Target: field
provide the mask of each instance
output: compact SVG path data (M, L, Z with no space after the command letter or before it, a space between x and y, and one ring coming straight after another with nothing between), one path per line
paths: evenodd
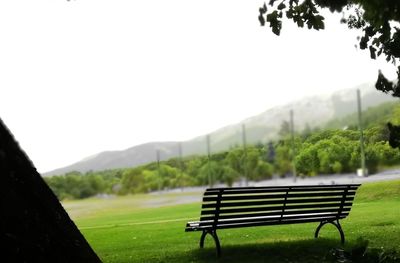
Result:
M340 248L340 235L332 225L327 225L322 228L319 239L313 239L314 231L318 224L305 224L234 229L218 231L222 248L222 257L218 260L215 255L215 249L213 240L207 236L204 249L199 249L198 245L200 234L195 232L185 233L184 228L187 221L199 219L200 203L192 200L201 200L201 193L191 193L125 196L105 200L91 199L64 202L63 205L96 252L104 262L266 262L332 262L332 252L334 248ZM352 210L349 216L341 222L346 238L345 250L350 251L358 245L357 239L362 238L369 241L368 251L389 251L394 249L400 252L400 180L375 183L366 183L358 190Z

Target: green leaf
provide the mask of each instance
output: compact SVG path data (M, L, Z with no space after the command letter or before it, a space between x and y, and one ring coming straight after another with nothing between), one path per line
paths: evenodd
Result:
M302 28L303 26L304 28L304 23L302 19L300 17L297 21L297 25Z
M259 8L259 13L261 14L265 14L267 11L267 7L265 3L264 4L263 6Z
M286 16L288 19L292 19L293 17L293 10L292 9L288 9L290 10L286 11Z
M259 21L261 26L265 26L265 20L263 15L262 17L261 13L258 17Z
M380 42L379 38L374 38L372 42L372 44L377 46L381 43Z
M286 6L284 3L284 2L282 2L278 5L277 9L278 7L278 10L282 10L287 7Z
M367 36L363 36L360 41L360 49L366 49L368 44L367 45L369 38Z
M276 21L278 22L274 24L272 28L273 33L274 33L279 36L280 35L281 27L282 23L281 25L281 21Z
M265 2L264 1L263 10L265 14L267 11L267 7Z
M376 59L376 52L375 54L376 50L373 46L369 46L370 55L372 59Z
M324 17L320 16L321 15L316 15L314 18L314 29L318 30L320 29L324 29Z

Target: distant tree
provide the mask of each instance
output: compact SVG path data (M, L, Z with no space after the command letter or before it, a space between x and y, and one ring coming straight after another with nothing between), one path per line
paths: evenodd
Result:
M187 160L186 167L187 167L185 171L188 175L196 181L196 184L201 184L198 182L202 181L198 179L201 167L202 167L205 162L205 158L203 156L203 158L199 156L193 156L188 162Z
M343 165L338 161L335 161L332 165L332 171L337 174L340 174L341 173L343 169Z
M301 133L302 137L306 139L308 137L312 134L312 130L309 124L310 123L306 123L306 124L302 132Z
M366 164L367 168L369 173L376 173L378 168L378 166L381 160L380 161L380 156L379 149L373 145L367 145L366 150L365 148Z
M279 132L278 133L281 138L286 138L284 137L289 136L290 132L290 123L288 121L284 120L285 121L282 121Z
M200 168L198 177L196 178L198 179L200 184L202 185L206 185L210 183L213 185L217 182L219 181L223 181L224 169L218 162L214 161L210 161L208 164L208 162L204 163L202 167Z
M226 151L223 152L215 153L211 155L211 159L215 161L222 161L227 157L225 156L229 153Z
M260 160L259 159L255 172L253 176L255 180L269 179L272 177L273 173L273 167L270 163Z
M319 162L316 148L311 146L310 144L306 144L303 148L303 150L299 152L297 156L296 157L296 168L299 173L300 174L305 175L309 175L313 176L317 174L319 170Z
M145 187L146 192L149 192L154 191L159 189L159 188L162 184L162 179L159 175L157 171L145 170L144 169L143 174Z
M279 144L277 145L276 150L275 167L275 171L281 175L282 176L291 172L292 170L291 154L290 145L288 141L281 140Z
M274 162L276 153L275 152L275 147L273 142L271 141L269 143L268 141L267 152L266 160L271 163L273 163Z
M241 148L236 148L229 151L229 152L226 157L225 160L228 165L235 171L239 174L243 174L244 171L242 162L243 156L243 149Z
M170 188L172 187L173 188L177 186L176 179L179 176L177 175L181 172L177 169L179 168L172 167L166 164L161 164L159 169L161 178L162 178L162 187L165 188L165 187Z
M244 161L244 164L243 164L246 168L247 175L249 179L254 180L258 179L258 175L257 170L260 160L261 162L261 157L260 153L258 149L254 147L247 147L247 153L246 158L242 161Z
M389 166L394 165L398 165L400 162L400 151L397 150L390 147L388 142L381 141L374 144L374 146L376 150L380 160L380 164Z
M240 177L240 174L229 166L228 165L224 165L222 168L223 173L222 174L222 180L228 187L232 187L234 181Z
M180 188L189 186L194 185L195 181L193 177L190 176L184 172L179 172L176 178L174 187L180 187Z
M121 193L125 194L128 193L134 193L143 192L145 191L144 186L145 179L143 173L142 169L138 168L134 168L124 171L121 183L122 188L121 189Z

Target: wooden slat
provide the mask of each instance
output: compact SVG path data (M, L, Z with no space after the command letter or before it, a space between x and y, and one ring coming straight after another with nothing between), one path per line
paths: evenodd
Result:
M261 201L231 202L222 203L221 202L220 207L236 207L257 206L269 205L278 204L282 204L282 200L266 200ZM293 204L314 203L326 203L337 202L341 202L343 198L310 198L306 199L290 199L285 202L287 203ZM203 203L202 208L216 208L218 204L214 203L207 203L209 204L204 204ZM345 200L343 201L351 201L355 198L353 197L347 197L343 199Z
M316 222L320 222L324 220L332 220L341 219L346 217L345 213L339 217L332 215L334 216L325 215L327 216L317 216L311 217L313 216L303 217L299 216L287 218L282 218L278 217L274 218L268 218L252 220L233 221L219 221L217 225L216 224L217 229L232 228L245 227L258 226L271 225L286 224L305 223ZM205 221L201 222L197 222L197 226L186 226L186 231L195 231L205 229L210 229L214 227L213 221Z
M257 194L235 195L229 195L229 193L225 193L222 197L222 201L244 200L268 199L276 199L280 198L284 199L286 197L286 193L278 194ZM308 197L313 197L336 196L341 196L346 192L343 190L340 191L338 191L332 192L334 191L320 192L311 192L297 193L293 194L289 193L286 198ZM203 198L203 202L215 202L219 199L218 198L217 196L207 196ZM345 195L348 196L355 195L355 191L350 191Z
M218 226L225 224L240 224L244 223L263 222L267 222L279 220L281 221L285 221L297 219L312 219L319 218L320 220L321 221L326 219L338 217L338 213L320 213L318 214L299 214L281 217L280 216L280 215L275 216L263 217L253 218L255 217L245 218L225 219L221 220L219 219L217 223ZM211 223L208 221L201 221L199 226L203 226ZM344 213L340 216L344 216L343 217L348 215L348 213Z
M226 194L248 194L267 193L284 193L289 189L278 189L280 190L274 189L255 189L253 190L227 190L223 192ZM291 189L290 192L311 192L338 191L343 191L347 188L341 187L343 188L325 189L321 188L307 189ZM216 195L216 191L210 191L204 193L204 196L209 196ZM349 190L357 190L357 188L349 188Z
M219 215L219 219L229 219L237 218L258 217L262 217L271 216L282 215L282 211L274 211L272 212L245 213L237 214L227 214ZM283 216L288 215L301 214L322 213L334 213L338 214L339 208L334 208L336 209L330 208L332 209L324 209L302 210L294 210L284 211ZM200 221L214 220L215 216L211 215L209 216L201 216ZM352 209L350 208L345 208L341 211L344 212L348 212Z
M254 212L281 210L283 209L283 206L263 206L261 207L256 207L234 208L222 209L218 212L221 214L233 213ZM338 204L333 204L319 203L321 204L316 203L318 204L297 205L289 205L285 207L285 211L293 209L315 208L323 208L334 207L338 207ZM215 210L202 210L200 215L204 215L215 214ZM351 202L347 202L343 204L345 207L350 206L353 204Z
M225 193L223 197L223 201L238 200L243 200L262 199L269 199L284 198L286 194L280 194L260 195L230 195L226 193ZM218 197L210 196L208 196L203 198L203 202L210 202L217 201Z
M316 191L339 190L343 190L347 189L352 190L356 190L361 185L357 184L351 184L347 185L323 185L301 186L288 186L274 187L276 186L268 187L247 187L225 188L213 188L207 189L204 195L211 195L216 194L219 190L223 189L225 194L226 193L238 194L243 193L276 192L286 192L290 188L290 192L309 191Z
M224 190L250 189L266 189L270 188L277 189L282 189L293 188L291 189L300 188L307 188L305 189L314 188L324 188L343 187L358 187L362 184L334 184L332 185L307 185L287 186L262 186L254 187L256 186L244 187L233 187L211 188L207 188L206 191L211 191L216 190L216 191L224 189L222 190L226 191Z
M264 222L258 222L239 224L227 224L217 225L218 230L219 229L236 228L248 227L259 226L274 225L291 224L302 223L321 222L321 219L317 218L313 219L299 219L280 221L278 219L274 221ZM327 220L336 220L336 217L328 217ZM338 218L341 219L345 217L343 217Z

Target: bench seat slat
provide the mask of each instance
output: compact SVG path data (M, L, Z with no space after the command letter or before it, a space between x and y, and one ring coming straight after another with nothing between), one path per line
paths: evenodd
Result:
M337 202L339 203L339 205L342 200L347 201L351 201L355 198L353 197L348 197L344 198L314 198L294 199L290 199L286 200L286 203L291 204L316 203L320 203ZM281 200L268 200L266 201L262 200L264 201L232 202L223 202L219 204L219 207L232 207L253 206L257 206L268 205L277 204L281 204L284 202ZM209 204L204 204L203 203L202 208L216 208L218 204L214 203L207 203Z
M221 209L218 214L235 213L249 212L266 211L283 210L283 207L285 211L293 209L317 208L331 208L335 207L337 208L339 204L337 203L333 204L319 203L321 204L315 203L317 204L295 205L288 205L284 207L284 206L271 206L253 207L231 208L225 209ZM201 215L206 215L215 214L215 209L211 209L213 210L203 210L201 211ZM342 205L345 207L351 207L352 203L353 202L346 202Z
M286 215L303 214L324 213L334 213L338 214L339 208L335 207L337 208L326 209L322 209L302 210L291 210L287 211L285 210L282 214L282 210L279 210L271 212L267 212L259 213L261 212L253 213L229 214L220 214L217 219L229 219L247 217L264 217L268 216L281 215L285 216ZM201 216L200 221L214 220L215 216L213 215L209 215L211 216ZM348 207L342 209L342 212L349 212L351 209Z
M230 219L223 219L217 221L217 226L228 224L233 224L259 222L266 222L279 220L280 221L284 221L296 219L313 219L317 218L321 221L327 219L339 217L344 217L348 215L348 211L339 216L338 213L327 213L301 214L301 213L293 215L287 215L282 217L278 215L273 216L245 217ZM214 224L214 220L210 220L206 221L195 222L201 226L205 226Z
M239 223L233 223L217 224L216 227L217 229L238 228L244 227L261 226L273 225L290 224L302 223L321 222L321 220L331 220L342 219L346 217L343 215L338 217L334 216L329 217L329 216L322 218L318 217L310 218L295 218L291 219L289 218L282 220L277 219L268 221L259 221ZM186 232L193 231L198 231L210 229L214 229L214 225L212 223L204 225L196 225L196 222L193 222L192 226L188 223L185 229Z
M256 187L250 188L252 187L246 188L218 188L207 189L203 196L215 195L221 190L223 189L224 194L240 194L259 193L284 192L288 191L293 192L319 191L342 191L347 189L350 190L356 190L360 185L334 185L332 186L308 186L276 187Z
M300 188L304 189L319 188L335 188L342 187L340 188L354 187L358 187L362 184L332 184L334 185L328 184L330 185L306 185L286 186L258 186L238 187L231 187L227 188L225 187L207 188L206 191L214 191L225 190L223 191L242 189L248 189L252 190L256 189L285 189L289 188L293 189Z
M292 194L281 193L279 194L257 194L235 195L231 195L228 193L224 193L223 199L224 201L245 200L268 199L288 198L309 197L314 197L337 196L343 196L344 192L344 190L340 190L342 191L338 191L332 192L333 191L325 192L308 192ZM203 198L203 202L215 202L219 199L218 198L217 196L207 196ZM350 191L345 195L350 196L355 195L355 191Z
M262 226L267 225L274 225L287 224L304 223L317 222L321 222L321 218L310 218L308 219L295 219L291 220L289 219L281 221L277 220L268 222L257 222L238 224L233 224L217 225L217 228L220 229L232 228L243 227ZM334 220L338 217L327 217L323 219L329 219ZM339 219L345 218L343 217L339 217Z
M300 192L309 192L307 193L314 192L342 192L346 190L347 189L350 191L356 191L356 188L336 188L334 189L283 189L279 190L267 189L245 190L236 190L224 191L224 195L236 195L257 194L264 194L262 193L268 194L275 193L280 194L284 194L287 192L291 192L295 193ZM218 191L210 191L204 193L204 196L216 196L218 193Z

